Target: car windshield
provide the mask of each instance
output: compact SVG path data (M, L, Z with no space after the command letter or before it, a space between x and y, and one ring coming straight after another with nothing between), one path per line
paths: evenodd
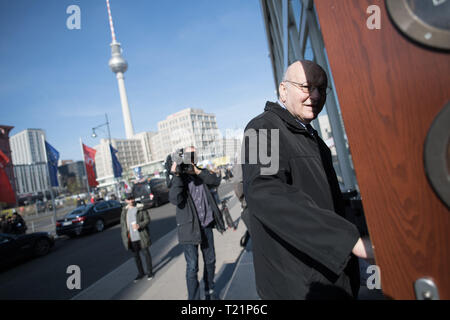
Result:
M92 206L92 204L90 204L86 206L82 206L77 208L68 214L67 217L73 217L81 215L87 212Z

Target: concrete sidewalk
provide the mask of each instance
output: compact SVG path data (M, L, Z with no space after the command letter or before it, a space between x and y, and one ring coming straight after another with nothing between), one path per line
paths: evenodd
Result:
M137 273L137 269L133 258L131 258L121 266L75 296L73 300L187 300L186 278L186 263L182 249L178 242L176 230L173 230L157 241L150 247L155 275L152 280L143 279L134 284L133 280ZM246 230L245 225L240 221L241 207L233 192L224 197L229 199L228 205L232 218L238 225L237 230L229 229L221 234L214 229L214 236L216 256L216 264L215 291L220 298L234 299L227 295L229 284L243 250L239 242ZM200 252L199 257L199 281L203 278L203 259ZM201 295L204 299L203 283L201 282Z
M119 267L74 297L74 300L187 300L186 273L186 263L182 249L178 242L176 228L154 243L150 249L155 277L148 281L146 277L136 283L132 282L138 272L133 257ZM258 300L259 298L256 292L255 278L253 264L253 257L251 249L251 238L245 250L240 246L240 240L246 230L244 223L240 220L241 206L232 191L225 198L229 199L228 205L232 218L238 225L236 232L230 229L221 234L214 229L214 235L216 258L215 292L220 300ZM361 288L358 300L384 300L381 290L368 290L365 284L367 277L365 270L367 265L361 262ZM200 283L201 299L204 299L202 276L203 272L203 258L199 252L199 269L198 276Z

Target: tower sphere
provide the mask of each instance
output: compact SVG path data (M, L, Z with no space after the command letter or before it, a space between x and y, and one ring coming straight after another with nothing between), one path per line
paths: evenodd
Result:
M122 57L121 52L120 44L118 43L113 43L115 44L111 44L112 53L112 57L109 61L109 66L114 73L122 72L123 73L127 70L128 66L128 64L124 58Z

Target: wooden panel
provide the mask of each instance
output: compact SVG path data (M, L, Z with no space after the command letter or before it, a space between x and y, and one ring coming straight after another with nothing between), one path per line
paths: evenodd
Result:
M391 23L383 0L316 0L315 3L339 99L370 234L375 247L376 261L381 270L382 289L386 296L398 299L415 299L413 284L417 279L426 276L433 278L438 288L441 299L450 299L450 212L434 193L427 180L423 163L423 147L427 132L434 118L450 98L450 53L435 51L416 45L399 33ZM365 26L369 15L365 12L370 5L378 5L381 9L381 30L370 30Z

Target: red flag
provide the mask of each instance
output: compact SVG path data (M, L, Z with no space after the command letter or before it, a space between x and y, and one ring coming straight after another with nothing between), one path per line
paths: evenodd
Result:
M16 203L15 195L8 177L6 173L5 167L7 166L10 161L10 160L0 149L0 202L12 203Z
M98 185L98 183L96 180L95 172L94 168L95 162L95 158L96 150L92 148L85 146L87 145L82 144L86 169L88 179L88 183L90 187L94 187Z

